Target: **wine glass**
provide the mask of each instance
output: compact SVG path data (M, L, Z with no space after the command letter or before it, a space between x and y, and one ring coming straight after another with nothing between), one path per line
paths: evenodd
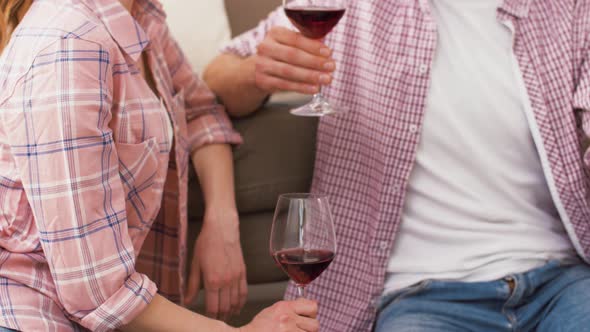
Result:
M288 194L280 195L274 215L270 240L270 252L275 261L294 282L297 287L298 297L304 297L304 287L320 276L330 264L336 255L336 241L332 217L327 195L306 194Z
M336 26L345 13L346 9L345 0L283 0L283 5L286 15L297 29L305 36L312 39L323 39ZM339 111L331 106L327 100L322 95L320 86L320 91L314 95L311 101L307 104L295 109L291 110L292 114L300 116L314 116L318 117L336 113Z

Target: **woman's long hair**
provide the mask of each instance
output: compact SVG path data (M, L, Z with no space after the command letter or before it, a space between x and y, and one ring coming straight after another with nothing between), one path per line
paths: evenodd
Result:
M0 0L0 54L10 39L12 33L15 28L19 23L21 9L24 9L23 5L29 1L23 0Z

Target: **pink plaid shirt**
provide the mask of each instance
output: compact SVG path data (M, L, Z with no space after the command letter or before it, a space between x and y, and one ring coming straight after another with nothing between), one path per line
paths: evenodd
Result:
M175 301L181 299L186 234L187 172L191 151L209 143L239 143L242 139L233 130L222 108L215 103L213 95L195 75L168 31L160 4L153 0L136 0L133 17L115 0L36 0L0 58L0 326L27 331L112 330L130 321L144 309L157 291ZM159 95L152 92L136 65L144 50Z
M335 103L350 107L350 111L342 115L322 118L318 131L318 141L313 190L331 195L337 231L339 250L335 260L327 271L309 287L309 295L320 302L320 319L323 332L357 332L370 331L376 314L375 302L382 294L387 265L404 206L405 191L416 154L430 81L430 71L437 45L437 28L427 0L349 0L347 12L343 20L329 36L326 43L334 49L334 57L338 65L333 84L325 89L327 97ZM506 0L498 12L498 20L511 22L515 28L514 50L520 66L546 152L557 193L567 216L564 222L579 253L587 262L590 257L590 154L585 154L581 147L590 130L590 0ZM279 9L256 28L234 40L224 51L246 56L256 52L256 46L272 26L287 24L284 14ZM291 299L294 294L292 286L286 294Z

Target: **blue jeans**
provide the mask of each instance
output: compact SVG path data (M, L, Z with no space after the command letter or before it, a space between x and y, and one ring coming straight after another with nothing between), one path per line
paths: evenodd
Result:
M18 331L10 329L3 327L0 326L0 332L18 332Z
M375 332L416 332L475 331L480 332L491 331L586 332L590 332L590 267L582 264L568 265L553 260L543 267L525 273L512 275L497 281L470 283L428 280L382 298L376 323Z

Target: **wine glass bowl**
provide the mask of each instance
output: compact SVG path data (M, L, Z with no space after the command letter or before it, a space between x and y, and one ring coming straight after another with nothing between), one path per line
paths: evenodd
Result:
M336 26L345 13L345 9L337 7L329 8L331 7L297 6L294 5L289 7L285 7L285 12L287 16L293 24L304 36L313 39L322 39Z
M293 281L297 286L299 298L304 296L304 287L321 275L328 267L335 257L336 251L336 242L332 216L327 196L310 194L286 194L279 197L272 224L270 243L270 252L274 260Z
M346 12L345 0L283 0L283 7L286 15L292 23L305 37L313 39L322 39L337 25ZM310 102L298 108L291 110L292 114L300 116L308 116L319 117L337 113L343 111L335 108L323 97L321 91L314 95Z

